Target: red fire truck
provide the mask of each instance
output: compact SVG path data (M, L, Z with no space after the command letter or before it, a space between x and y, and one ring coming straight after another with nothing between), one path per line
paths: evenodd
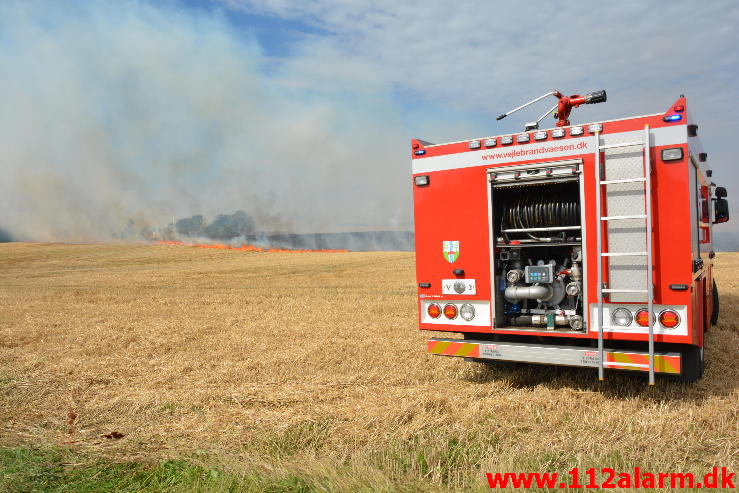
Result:
M520 133L438 144L412 139L412 160L419 319L420 330L458 332L463 338L430 338L428 352L492 363L504 361L598 368L601 381L606 370L633 370L648 373L651 385L657 373L692 382L702 377L704 334L718 319L719 298L713 275L713 224L729 221L726 190L712 183L710 165L683 95L663 113L572 126L568 119L572 107L606 101L605 91L567 97L555 91L504 114L498 120L552 94L559 99L557 105ZM557 122L553 129L538 129L541 120L553 112Z

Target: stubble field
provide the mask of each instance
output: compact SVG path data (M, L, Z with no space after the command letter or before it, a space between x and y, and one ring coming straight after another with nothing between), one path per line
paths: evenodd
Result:
M721 319L707 335L705 377L694 385L661 380L651 389L641 377L615 372L600 384L593 370L530 366L495 368L425 354L426 334L416 330L414 254L397 252L349 253L264 253L200 249L183 246L0 244L0 437L6 470L0 488L53 480L24 476L24 460L34 461L39 471L60 467L59 481L84 468L115 469L126 463L136 471L154 471L163 464L183 464L192 481L163 483L162 489L214 491L246 490L263 491L453 490L486 489L484 472L507 471L564 472L575 466L702 473L714 466L736 467L739 438L739 308L738 254L718 254L716 279L721 293ZM142 480L140 489L157 486Z

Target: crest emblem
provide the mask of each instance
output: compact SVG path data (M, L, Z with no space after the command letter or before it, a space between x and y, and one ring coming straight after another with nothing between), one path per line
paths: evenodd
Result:
M444 258L450 263L454 262L459 258L460 242L458 241L443 241L443 250Z

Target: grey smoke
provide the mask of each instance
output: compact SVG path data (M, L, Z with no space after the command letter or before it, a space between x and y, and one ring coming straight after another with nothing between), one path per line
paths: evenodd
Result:
M216 216L221 211L245 210L251 221L240 225L239 234L257 230L288 233L410 229L411 210L407 130L388 88L361 73L344 75L330 91L304 83L304 70L314 70L309 54L281 64L265 56L258 45L233 29L216 14L186 12L169 3L162 7L134 1L75 3L10 1L0 5L0 91L4 95L0 121L0 203L3 213L2 226L9 236L40 240L109 240L133 218L132 231L147 227L164 227L176 219L199 214L216 219L210 225L228 237L228 224Z

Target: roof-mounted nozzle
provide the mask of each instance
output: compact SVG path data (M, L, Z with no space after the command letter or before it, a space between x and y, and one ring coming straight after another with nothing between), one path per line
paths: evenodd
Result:
M556 124L557 127L568 126L570 125L568 118L572 109L582 104L593 104L606 102L607 98L605 89L587 94L586 96L574 95L568 97L563 95L558 91L552 91L522 105L506 113L500 115L495 119L500 120L511 114L520 110L549 96L554 96L558 98L559 102L534 122L526 123L525 127L525 131L538 129L539 124L549 113L554 113L554 117L558 120Z
M605 90L601 90L590 93L585 96L585 104L594 104L599 103L606 102L607 98L606 92Z

